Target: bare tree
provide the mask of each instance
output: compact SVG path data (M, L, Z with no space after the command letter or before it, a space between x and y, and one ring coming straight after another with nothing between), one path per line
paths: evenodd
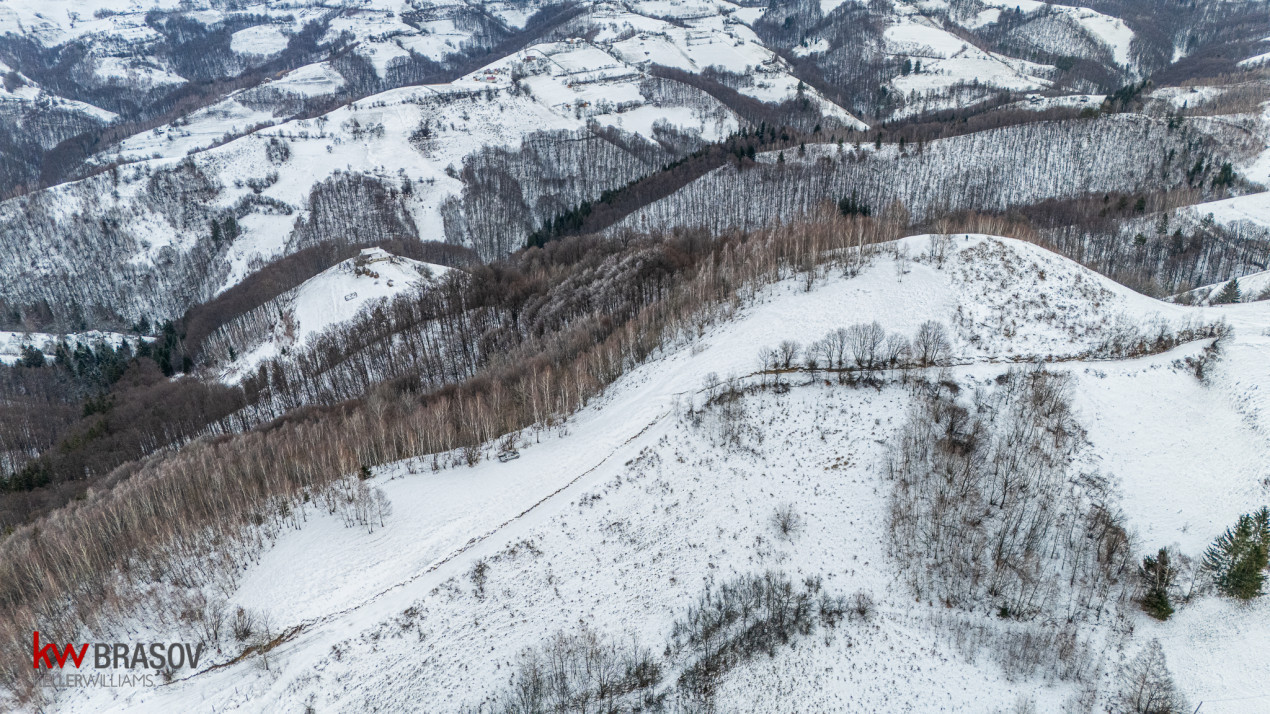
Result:
M385 519L392 514L392 505L385 492L381 488L375 487L372 492L372 512L378 518L381 528L385 526Z
M832 367L842 369L845 365L847 351L848 335L846 328L840 328L831 332L826 336L825 341L827 349L827 355L831 362Z
M885 338L885 331L879 322L868 323L858 323L847 328L846 336L853 360L858 368L869 370L875 369L878 363L881 346Z
M911 271L911 257L909 248L906 243L899 243L895 245L894 256L895 261L894 266L895 272L898 280L902 282L903 276Z
M1120 675L1120 687L1118 695L1119 710L1136 714L1182 714L1190 710L1184 697L1178 690L1167 667L1165 656L1158 639L1152 639L1138 656L1122 669Z
M829 357L829 348L826 340L819 340L808 345L804 353L804 362L808 370L813 372L823 366L831 366L831 361Z
M779 363L782 369L790 369L800 350L800 346L797 341L783 340L778 347Z
M882 349L882 358L888 367L893 368L905 365L911 358L912 349L908 338L898 333L888 335Z
M952 236L944 233L930 234L929 243L928 256L932 263L938 268L943 267L952 249Z
M945 364L950 357L951 351L951 344L948 338L946 330L943 324L934 320L924 322L920 325L913 344L913 351L919 365L925 367Z

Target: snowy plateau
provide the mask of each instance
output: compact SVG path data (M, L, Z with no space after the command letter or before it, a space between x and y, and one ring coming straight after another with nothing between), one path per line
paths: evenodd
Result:
M110 0L0 0L0 711L20 713L423 712L445 714L820 714L843 712L1042 714L1252 714L1270 711L1270 23L1263 0ZM146 660L149 645L202 648L198 661Z

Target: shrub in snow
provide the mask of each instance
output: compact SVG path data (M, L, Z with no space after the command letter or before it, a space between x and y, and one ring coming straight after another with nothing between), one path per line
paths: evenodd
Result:
M1022 695L1020 695L1013 706L1010 710L1010 714L1036 714L1037 711L1035 701Z
M680 700L691 710L710 706L721 678L733 668L759 654L774 655L777 647L790 644L798 637L810 634L820 624L822 613L830 616L822 621L828 627L835 626L845 608L845 601L821 598L821 584L819 578L808 578L800 585L793 583L783 573L769 572L759 575L746 575L717 587L710 586L673 626L668 649L671 657L685 660L677 683Z
M521 654L509 687L495 700L494 707L469 710L505 714L552 712L602 712L613 714L646 710L656 702L654 688L661 680L661 665L650 651L633 644L619 644L584 626L578 634L558 633L538 648L532 648Z
M233 635L236 641L241 642L245 642L255 633L256 627L255 616L243 607L239 606L236 610L231 626Z
M855 615L862 620L868 620L872 615L875 609L875 602L871 594L864 591L857 591L852 598L851 608Z
M283 139L276 137L271 137L266 146L266 158L271 164L278 165L284 164L291 158L291 150L289 142Z
M485 588L488 576L489 566L486 560L482 559L476 562L469 572L469 577L473 584L475 596L479 599L483 599L485 594Z
M786 540L792 540L802 530L802 518L792 504L786 503L778 506L772 517L771 522L779 537Z
M821 625L831 632L854 607L845 598L824 592L817 577L796 584L781 572L744 575L722 585L710 585L676 621L660 658L633 643L623 645L585 626L577 633L558 633L541 645L523 652L512 676L510 686L495 698L493 707L468 710L501 714L536 712L622 714L641 711L712 712L718 683L729 671L759 654L774 655L779 647L791 644L796 638L810 634ZM665 671L680 672L671 689L661 685Z
M1102 664L1096 658L1097 637L1083 634L1082 628L1074 623L1036 620L1025 622L1012 619L987 619L982 616L939 608L931 615L930 622L933 632L943 639L968 662L985 658L995 663L1008 681L1035 683L1038 679L1047 682L1082 682L1088 688L1096 687ZM1070 707L1064 711L1090 711L1082 707Z

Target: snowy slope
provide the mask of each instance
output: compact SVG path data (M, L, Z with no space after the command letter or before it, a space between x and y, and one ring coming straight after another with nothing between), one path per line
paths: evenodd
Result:
M23 82L22 86L16 86L11 90L0 82L0 104L0 108L13 109L15 105L34 105L38 102L42 102L44 106L83 114L106 124L117 118L116 114L96 106L83 102L50 95L26 78L19 74ZM9 68L0 62L0 74L8 74Z
M170 124L125 139L94 160L129 164L103 191L104 176L50 188L42 195L69 215L103 203L129 214L129 229L146 244L129 261L139 265L155 264L166 247L184 253L205 237L205 228L176 228L147 204L145 176L189 158L220 190L213 206L226 211L259 197L275 202L269 210L238 211L242 232L225 256L229 266L215 292L231 287L264 262L283 254L295 219L304 217L311 188L341 170L368 173L396 184L410 182L415 187L407 207L423 239L444 239L440 205L464 189L455 171L472 152L491 147L515 147L534 131L583 131L590 120L654 140L663 125L713 142L740 128L737 118L719 103L689 92L682 102L644 95L642 66L625 61L617 48L578 40L532 46L447 84L400 88L373 95L313 119L287 120L259 107L241 92ZM263 88L304 96L336 91L344 80L326 65L315 65L280 76ZM753 90L774 101L794 95L798 80L777 71L768 83ZM266 160L266 149L270 139L288 142L291 156L281 164ZM410 138L427 121L435 137L425 147ZM706 46L697 43L691 52L707 66ZM772 60L772 54L763 49L752 61ZM825 106L853 122L841 109ZM666 23L644 18L658 27Z
M362 250L360 256L343 261L304 282L300 286L251 311L267 315L267 328L261 330L257 324L246 330L222 329L209 337L208 349L217 354L224 353L228 358L221 368L223 378L232 382L252 372L261 361L278 357L293 349L303 349L315 335L349 321L359 314L393 298L426 288L442 278L451 269L390 254L379 248Z
M1240 292L1241 302L1250 302L1270 298L1270 271L1261 271L1256 273L1237 277ZM1218 297L1229 281L1202 286L1178 295L1171 296L1170 300L1186 303L1197 304L1208 304Z
M1138 360L1055 363L1079 379L1077 418L1088 431L1091 465L1115 480L1139 549L1175 543L1192 555L1239 514L1267 500L1270 421L1270 303L1203 309L1166 304L1138 295L1027 243L982 237L959 237L945 266L879 255L857 278L828 275L809 291L793 277L766 289L736 316L628 374L558 431L521 434L522 459L433 472L426 460L382 466L371 483L385 490L394 511L374 532L344 528L335 517L312 513L303 529L285 533L242 573L231 603L269 614L277 632L300 624L298 635L271 652L268 669L247 661L152 690L71 692L59 704L64 711L273 711L458 710L496 693L520 650L580 623L658 646L676 613L695 599L703 584L758 569L778 568L797 578L819 574L834 593L869 592L879 601L875 617L742 668L724 680L720 703L726 711L988 711L1012 707L1022 694L1044 712L1068 711L1074 685L1008 676L990 655L968 661L935 625L946 609L913 600L888 557L883 529L887 488L877 470L887 442L902 421L910 392L896 384L875 390L830 385L812 375L796 375L788 395L765 392L743 398L742 448L728 447L723 424L709 413L699 428L684 420L684 404L703 401L702 383L710 372L742 384L758 367L757 351L789 338L807 344L835 328L870 319L909 335L927 318L948 323L953 339L953 378L967 386L987 386L1016 360L1078 357L1097 344L1114 324L1227 320L1235 329L1207 386L1175 362L1200 351L1196 344ZM1187 693L1196 698L1253 696L1270 653L1252 646L1237 664L1224 660L1221 632L1232 605L1205 597L1162 626L1135 615L1137 628L1159 635ZM796 504L805 526L792 540L777 538L769 517L782 502ZM1108 667L1140 645L1100 626L1087 634L1105 640ZM1263 607L1243 614L1248 641L1270 632ZM480 558L490 566L483 594L477 595L468 573ZM924 256L929 241L919 236L903 242L912 256ZM130 625L132 636L160 635L149 620ZM1213 711L1258 711L1254 702Z
M1051 85L1046 76L1054 72L1054 68L984 51L919 15L914 14L901 17L885 30L884 36L888 52L920 60L921 71L894 79L891 83L896 90L913 97L928 94L946 92L956 86L973 82L985 86L1016 91L1031 91L1045 88ZM927 109L956 106L958 100L950 97L937 105L921 107Z
M0 331L0 364L13 365L21 359L23 347L28 347L41 350L50 361L58 345L64 343L73 351L76 346L81 345L92 348L100 344L107 344L112 348L117 349L126 343L134 349L141 339L154 339L112 332L92 331L80 333L60 334L37 332Z
M1133 31L1119 18L1104 14L1089 8L1062 4L1041 2L1034 0L983 0L983 4L995 8L1018 9L1025 13L1033 13L1044 9L1064 15L1079 25L1085 32L1108 50L1116 64L1126 67L1132 66L1133 60L1130 51L1134 36ZM979 24L994 23L1000 14L981 14L977 18Z
M1030 54L1016 51L1013 57L983 50L965 33L981 31L999 21L1003 10L1018 10L1027 15L1050 18L1050 28L1037 37L1026 35L1011 44L1039 43L1051 54L1075 53L1074 41L1084 43L1122 68L1133 68L1130 51L1135 34L1121 19L1086 8L1033 1L985 0L955 11L945 18L953 24L944 24L938 13L949 10L944 3L917 4L897 3L895 19L882 34L888 54L913 61L913 71L894 78L889 85L909 101L896 115L903 116L970 105L992 97L987 88L1029 93L1051 87L1058 68L1022 59ZM1081 103L1075 96L1068 101Z
M1263 228L1270 228L1270 192L1259 192L1216 201L1196 204L1187 209L1199 218L1211 214L1216 221L1225 224L1246 221Z
M1121 66L1128 66L1132 64L1130 50L1135 35L1123 20L1103 14L1087 8L1074 7L1063 9L1111 51L1114 61Z

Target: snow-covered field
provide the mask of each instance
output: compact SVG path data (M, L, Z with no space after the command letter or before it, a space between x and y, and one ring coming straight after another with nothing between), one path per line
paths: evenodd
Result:
M1139 553L1174 544L1191 557L1235 518L1270 499L1270 303L1194 309L1150 300L1031 245L1005 239L958 237L946 265L880 255L856 278L828 275L810 290L793 278L766 289L737 315L629 373L560 429L521 434L519 460L434 472L426 459L377 468L372 484L384 490L394 507L381 529L350 529L323 513L283 535L243 571L230 602L269 616L277 632L299 625L299 633L270 652L267 670L258 657L151 690L87 690L68 693L58 708L68 711L354 711L416 709L448 712L479 703L505 686L517 654L559 630L588 626L658 648L676 614L693 602L705 584L764 569L824 578L825 589L846 595L867 591L878 601L872 619L845 623L830 637L815 636L732 672L720 689L722 711L997 711L1029 699L1042 712L1069 711L1074 684L1008 676L990 655L969 659L933 623L949 611L912 598L887 552L885 523L888 488L878 469L888 442L904 419L910 392L894 382L876 389L833 385L813 374L794 374L789 392L760 391L741 398L738 432L708 409L699 426L684 416L687 404L701 404L706 376L753 384L760 349L788 339L807 344L838 327L877 319L886 329L910 335L928 318L947 323L953 341L950 377L968 388L985 387L1017 361L1056 358L1051 368L1074 374L1077 419L1088 432L1088 464L1113 480ZM1133 634L1099 625L1107 669L1135 653L1148 636L1160 639L1185 693L1215 713L1264 711L1261 688L1270 653L1254 645L1270 633L1270 612L1261 604L1238 613L1232 603L1204 595L1162 625L1132 613ZM1234 328L1205 384L1178 363L1201 352L1198 343L1124 362L1064 360L1087 352L1116 324L1207 322L1223 318ZM779 537L770 518L782 504L792 504L804 523L791 539ZM148 621L128 624L131 637L159 636ZM1228 635L1249 644L1237 659L1227 657ZM911 256L926 254L927 237L904 241ZM481 589L470 576L479 560L489 566ZM976 624L991 625L994 616L965 613Z

